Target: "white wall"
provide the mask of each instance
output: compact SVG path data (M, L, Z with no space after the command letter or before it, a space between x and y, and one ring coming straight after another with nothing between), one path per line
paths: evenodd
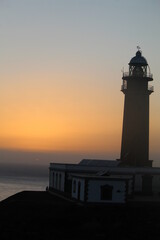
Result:
M61 191L64 191L65 173L62 171L55 171L50 169L49 178L49 187L54 188ZM54 177L53 179L53 175L54 173ZM60 181L60 177L61 175L61 179Z
M121 181L105 180L89 180L88 183L88 202L104 202L123 203L125 202L126 190L126 185L125 181ZM101 186L106 185L111 185L113 187L112 196L112 200L101 200Z
M54 187L52 186L53 184L53 179L52 174L53 172L50 168L49 171L49 187Z

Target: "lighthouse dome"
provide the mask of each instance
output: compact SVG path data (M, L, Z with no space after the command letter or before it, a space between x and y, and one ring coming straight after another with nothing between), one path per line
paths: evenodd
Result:
M141 51L138 50L136 53L136 56L131 59L129 63L130 66L147 66L148 65L147 61L142 55Z

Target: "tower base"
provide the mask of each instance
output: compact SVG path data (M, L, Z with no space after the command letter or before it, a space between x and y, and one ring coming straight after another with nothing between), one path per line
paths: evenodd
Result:
M134 161L130 159L117 159L118 162L119 160L119 165L117 166L132 167L152 167L153 160L149 160L145 161L141 162L143 161Z

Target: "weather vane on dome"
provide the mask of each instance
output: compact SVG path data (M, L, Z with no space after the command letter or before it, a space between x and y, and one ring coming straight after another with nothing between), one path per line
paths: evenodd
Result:
M140 51L141 47L140 49L140 46L137 46L138 51Z

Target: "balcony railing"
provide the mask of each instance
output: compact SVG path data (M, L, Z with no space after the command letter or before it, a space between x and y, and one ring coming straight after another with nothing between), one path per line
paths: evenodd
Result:
M154 86L148 85L148 91L154 92Z
M125 83L126 84L122 84L121 87L121 91L127 90L127 84ZM154 86L148 85L148 91L153 92L154 92Z
M136 77L139 75L135 75L128 73L130 72L123 72L123 77L134 77L132 76ZM153 78L153 74L149 73L143 73L142 77ZM140 76L141 78L141 75Z
M127 90L127 84L122 84L121 87L121 91Z

